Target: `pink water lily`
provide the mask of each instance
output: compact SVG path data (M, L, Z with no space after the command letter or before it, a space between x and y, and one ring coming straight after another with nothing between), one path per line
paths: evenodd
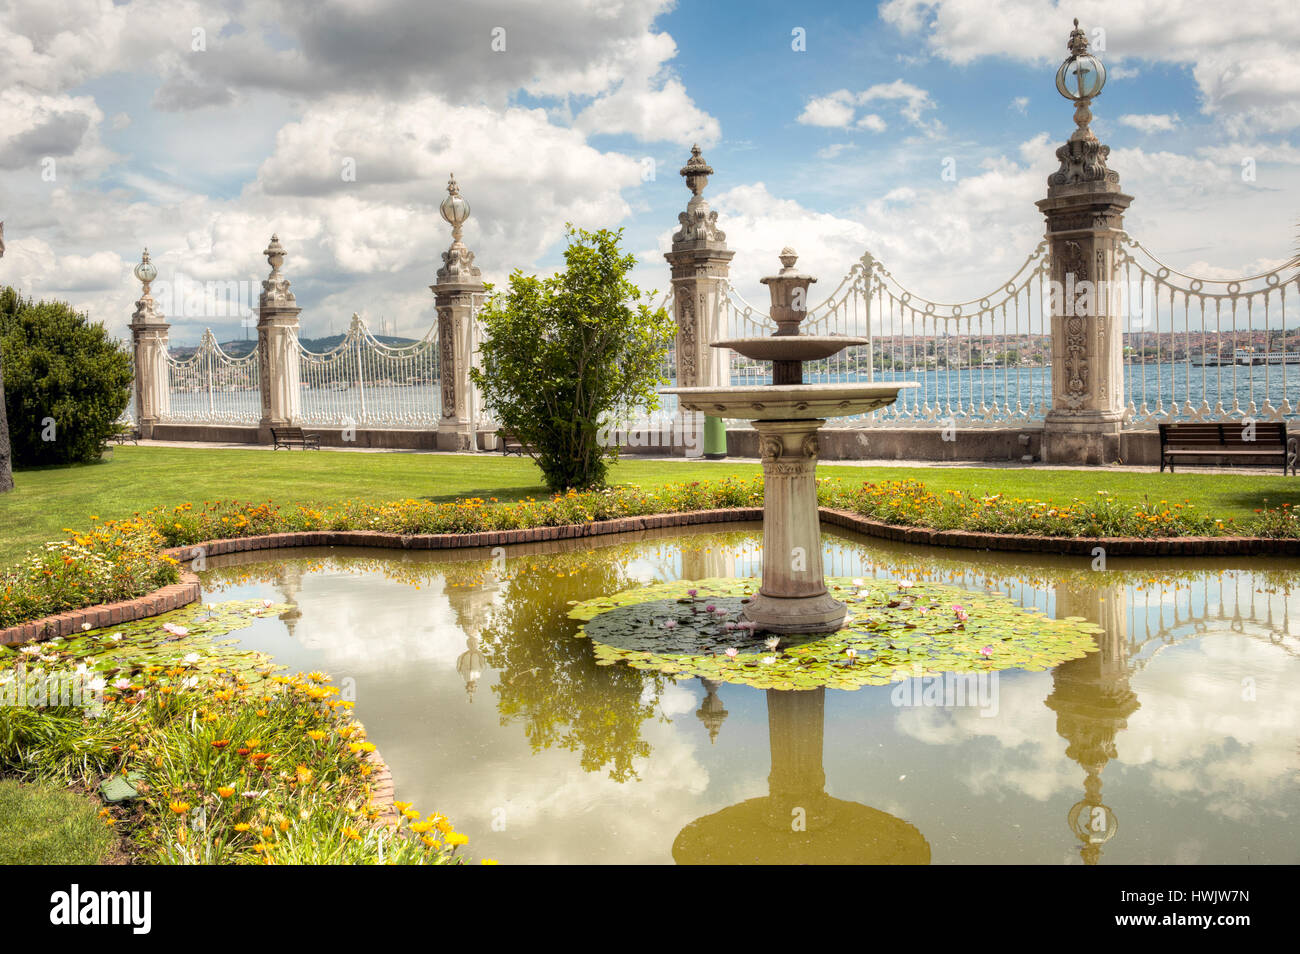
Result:
M725 654L730 658L734 660L738 656L739 650L734 647L729 647L725 650Z
M664 622L663 626L667 629L672 629L677 627L677 622L673 620L669 620Z
M698 590L694 589L687 589L687 595L693 599L697 596Z
M991 645L987 645L981 648L977 651L986 658L991 657L994 651L994 649Z

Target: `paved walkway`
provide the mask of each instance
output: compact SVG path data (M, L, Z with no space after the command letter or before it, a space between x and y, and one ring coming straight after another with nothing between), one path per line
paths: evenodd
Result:
M820 459L821 464L831 466L877 467L931 469L955 468L1105 471L1112 472L1159 473L1158 467L1145 465L1109 465L1104 468L1011 461L943 461L875 458L846 460ZM501 456L492 450L475 453L394 448L349 447L324 447L324 452L385 454L434 454L467 457L491 457ZM723 467L739 463L758 465L760 460L753 458L730 457L720 461L688 458L662 454L636 454L622 453L621 460L674 462ZM139 446L273 451L271 445L238 443L141 440ZM1199 466L1180 473L1278 475L1272 468L1228 468ZM291 450L285 453L299 453Z

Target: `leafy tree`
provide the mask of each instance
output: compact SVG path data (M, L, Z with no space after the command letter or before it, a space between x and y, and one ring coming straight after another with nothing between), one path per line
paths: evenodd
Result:
M566 271L545 279L513 272L507 292L493 296L481 316L484 338L480 348L483 368L470 371L487 409L530 450L551 490L603 487L609 459L617 456L617 441L601 441L601 431L616 418L659 407L656 386L665 382L660 370L676 325L663 309L652 310L626 276L636 263L634 256L620 254L621 230L588 232L567 227Z
M92 322L65 302L37 302L21 298L12 287L0 288L0 361L4 369L4 395L14 467L85 462L99 458L105 440L115 431L115 423L129 403L132 374L132 358L101 324Z

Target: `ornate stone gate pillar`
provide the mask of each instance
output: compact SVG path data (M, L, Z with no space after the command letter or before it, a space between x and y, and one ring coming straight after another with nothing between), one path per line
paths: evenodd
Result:
M1057 90L1077 104L1074 116L1077 127L1067 143L1056 150L1061 169L1049 177L1047 197L1035 203L1045 216L1052 266L1053 287L1051 324L1052 402L1045 423L1041 454L1046 463L1104 465L1120 459L1120 434L1124 413L1122 294L1117 278L1116 253L1123 226L1123 213L1133 198L1120 191L1119 174L1106 168L1109 147L1100 143L1088 125L1092 117L1089 105L1105 83L1105 71L1100 61L1087 52L1088 40L1076 21L1067 46L1071 54L1057 73Z
M470 216L470 205L461 195L453 174L448 182L448 195L440 205L441 216L453 227L453 241L448 250L442 253L443 266L437 270L437 283L431 286L437 309L441 414L437 434L437 446L439 450L477 451L477 428L480 398L469 377L469 371L477 362L477 331L475 319L475 300L485 292L480 269L473 264L474 256L461 241L463 224Z
M262 413L259 429L259 439L266 444L271 440L270 427L294 425L301 417L301 395L299 349L297 338L301 308L297 307L295 295L290 291L290 283L280 271L287 252L278 239L278 234L273 234L270 243L263 253L271 266L271 273L263 282L259 302L258 335L259 367Z
M132 334L135 380L134 393L136 425L143 439L152 437L152 428L170 412L170 393L166 359L169 327L151 295L151 284L157 275L157 269L151 262L147 247L133 273L143 284L142 297L135 303L136 307L129 325Z
M730 262L735 253L726 246L724 232L717 228L717 213L711 210L702 193L714 170L706 163L697 144L680 172L692 194L686 208L678 217L681 228L673 235L672 250L664 255L671 268L674 314L678 328L676 343L677 386L725 386L729 384L728 351L710 347L710 343L726 337L722 313ZM688 456L726 457L724 422L697 412L681 411L677 420L679 431L677 442Z

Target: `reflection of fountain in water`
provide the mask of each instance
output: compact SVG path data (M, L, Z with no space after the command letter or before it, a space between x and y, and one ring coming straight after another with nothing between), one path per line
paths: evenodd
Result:
M480 648L480 635L501 592L501 586L493 571L489 570L486 574L483 582L475 586L447 588L447 595L460 627L466 634L466 651L457 658L456 670L465 682L468 701L472 703L479 679L487 668L487 660Z
M673 857L679 864L929 864L930 845L915 827L896 817L873 808L826 795L823 763L824 689L810 691L766 690L771 758L768 795L750 799L690 823L679 834L673 846ZM716 698L716 685L705 684L711 700Z

